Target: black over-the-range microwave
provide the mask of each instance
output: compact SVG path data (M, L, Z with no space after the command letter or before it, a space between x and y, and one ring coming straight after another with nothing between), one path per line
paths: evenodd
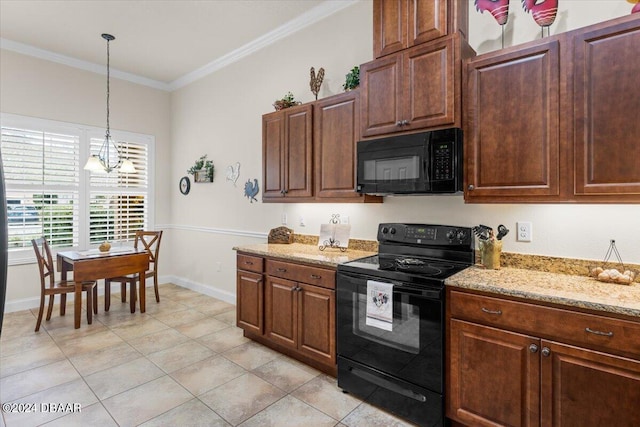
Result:
M463 190L463 150L462 131L459 127L362 141L357 142L357 192L361 193L381 195L400 194L432 194L455 193Z

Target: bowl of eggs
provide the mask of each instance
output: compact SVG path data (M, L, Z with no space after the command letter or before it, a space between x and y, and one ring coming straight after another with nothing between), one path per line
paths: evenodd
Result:
M590 276L596 278L598 281L618 284L629 285L633 282L637 275L634 271L626 270L622 273L617 269L614 268L610 269L605 269L601 267L595 267L590 270Z

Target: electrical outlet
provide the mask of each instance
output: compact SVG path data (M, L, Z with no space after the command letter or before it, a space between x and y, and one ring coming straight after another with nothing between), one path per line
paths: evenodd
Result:
M305 224L305 220L303 216L300 216L299 219L299 224L302 228L303 227L307 224Z
M524 242L532 242L532 223L527 221L521 221L517 223L517 241Z
M340 219L340 224L349 224L349 216L341 216Z
M281 224L283 225L287 225L287 215L286 213L282 213L281 220Z

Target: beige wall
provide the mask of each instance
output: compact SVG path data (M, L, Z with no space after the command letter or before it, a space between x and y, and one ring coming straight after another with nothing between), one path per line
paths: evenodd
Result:
M112 122L114 128L155 135L156 139L156 223L166 229L161 258L161 275L168 280L232 301L235 294L235 246L264 241L267 230L280 225L282 214L286 213L291 227L298 233L317 235L321 224L328 221L333 212L350 217L353 238L375 239L376 225L384 221L439 223L470 225L482 223L495 227L501 223L514 230L516 221L533 221L533 243L516 243L514 231L505 238L504 250L513 252L594 259L603 258L611 238L615 238L625 262L640 263L640 205L465 205L462 196L386 197L383 205L321 204L276 204L250 203L243 195L243 186L247 179L258 178L262 186L261 115L273 111L272 102L291 90L300 101L311 101L313 97L308 87L310 66L327 69L320 98L341 92L344 76L352 66L372 60L372 4L365 0L244 59L170 94L117 80L112 81ZM2 50L0 61L0 111L98 126L104 123L104 77ZM552 27L551 34L629 13L632 6L624 0L561 0L558 21ZM499 49L500 29L489 13L479 14L470 0L470 43L479 53ZM540 32L530 15L524 14L520 2L512 0L506 40L508 45L538 39ZM215 180L212 184L193 184L189 196L178 193L178 180L201 154L207 154L216 167ZM37 296L32 282L37 275L35 265L10 267L8 301ZM224 179L226 167L241 162L240 177L235 187ZM299 226L301 216L307 225Z
M66 122L103 127L105 123L106 76L93 73L0 49L0 112ZM156 181L155 186L155 219L157 224L170 223L170 190L176 187L169 174L170 167L170 93L111 78L111 128L155 136ZM32 304L31 300L40 296L37 264L9 266L7 289L7 304L28 300L24 304Z

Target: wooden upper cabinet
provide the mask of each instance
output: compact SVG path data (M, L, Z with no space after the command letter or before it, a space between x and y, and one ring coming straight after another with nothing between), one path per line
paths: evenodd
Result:
M573 101L575 120L575 196L607 196L615 201L624 194L624 199L640 201L640 121L638 117L640 110L640 19L627 19L616 25L597 26L590 30L576 35L574 39L574 61L573 65L574 83Z
M301 198L311 198L313 190L312 185L313 166L312 161L312 113L313 107L311 103L295 107L264 115L262 120L263 138L263 201L294 201Z
M316 200L347 202L383 202L381 197L359 194L355 191L357 167L356 150L360 132L360 116L359 93L358 89L326 98L316 102L314 106L314 170L315 194Z
M374 28L373 32L374 44L374 57L379 58L438 38L459 31L466 37L468 26L468 5L465 0L373 0Z
M509 49L480 56L469 60L466 65L465 122L464 131L467 186L465 193L466 201L485 201L491 197L511 198L515 201L530 198L537 200L552 200L559 196L560 114L560 68L561 40L551 37L526 48Z
M361 66L362 128L362 137L369 137L428 128L461 127L461 58L472 55L472 51L458 33L364 64Z

